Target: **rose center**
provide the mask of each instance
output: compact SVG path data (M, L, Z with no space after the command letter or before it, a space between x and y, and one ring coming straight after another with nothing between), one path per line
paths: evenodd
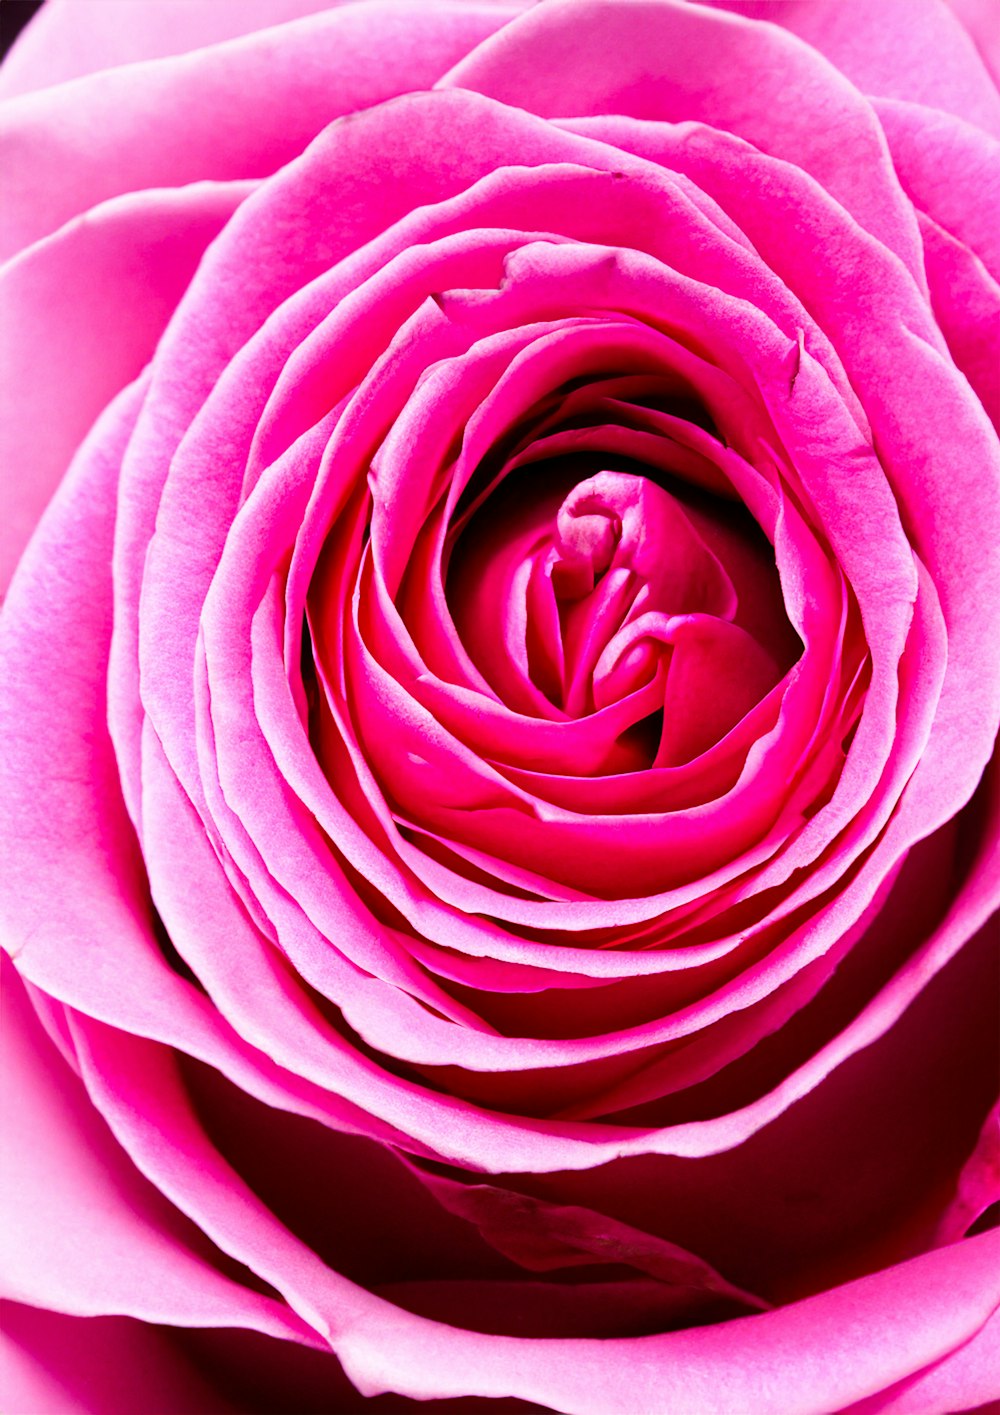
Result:
M676 495L640 471L599 469L581 479L578 459L521 468L486 500L455 542L448 577L448 601L466 650L488 683L508 706L531 715L578 718L631 702L635 709L628 716L633 739L642 740L644 764L668 764L697 754L735 725L781 676L776 658L739 624L740 596L726 563L728 549L738 544L744 572L750 559L762 582L773 577L773 563L749 554L740 533L717 523L690 498Z
M551 594L559 613L539 618L535 663L553 687L552 699L572 717L597 710L640 689L662 672L673 617L701 612L729 620L735 608L735 593L725 570L695 530L681 505L667 491L643 476L603 470L575 487L562 502L551 530L530 557L530 592L537 601Z

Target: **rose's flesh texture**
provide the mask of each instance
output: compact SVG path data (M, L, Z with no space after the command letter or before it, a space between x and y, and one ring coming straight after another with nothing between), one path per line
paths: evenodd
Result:
M127 1411L141 1402L144 1361L170 1410L354 1409L365 1395L465 1409L649 1412L955 1411L996 1399L997 929L1000 823L993 752L1000 709L1000 453L996 425L1000 254L984 197L999 187L1000 102L980 52L989 27L932 0L862 14L818 0L709 7L666 0L404 4L266 0L230 7L98 4L84 43L73 0L50 0L6 65L0 90L13 198L3 229L5 458L16 471L10 563L49 502L13 579L3 617L5 1028L9 1076L3 1277L13 1409ZM73 1334L84 1315L95 1323L88 1357ZM39 153L65 178L38 186Z

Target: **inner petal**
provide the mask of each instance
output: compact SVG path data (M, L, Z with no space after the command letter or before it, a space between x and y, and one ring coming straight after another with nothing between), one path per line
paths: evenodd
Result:
M659 655L650 639L629 642L629 629L640 616L654 611L671 615L700 612L731 620L737 606L734 588L722 565L698 534L679 502L657 483L639 474L604 470L577 485L561 505L546 559L559 605L565 665L562 704L569 715L578 716L621 698L646 683L657 671Z
M447 578L447 599L458 633L472 661L503 702L531 715L576 720L634 696L647 714L628 728L630 750L648 764L676 764L699 754L728 732L771 689L785 667L744 625L755 616L741 612L739 593L723 560L733 534L718 534L710 515L677 485L677 494L651 471L620 457L614 467L600 453L578 454L528 464L510 472L454 537ZM754 584L741 567L739 579L745 588Z

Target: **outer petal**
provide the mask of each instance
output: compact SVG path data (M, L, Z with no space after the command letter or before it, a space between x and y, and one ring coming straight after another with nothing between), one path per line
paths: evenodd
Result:
M908 1380L902 1382L885 1394L853 1408L850 1415L939 1415L943 1412L967 1412L971 1415L993 1415L1000 1385L997 1374L997 1354L1000 1349L1000 1313L995 1313L973 1338L944 1358Z
M995 1275L1000 1239L991 1233L771 1313L707 1328L618 1342L526 1342L496 1337L488 1343L468 1333L399 1330L394 1355L411 1364L427 1394L444 1393L456 1376L467 1381L458 1388L499 1394L510 1389L571 1415L633 1415L634 1411L674 1410L696 1415L833 1415L828 1393L836 1390L838 1401L858 1401L897 1382L956 1352L978 1334L1000 1303L1000 1282ZM364 1378L362 1365L377 1354L360 1339L343 1360L362 1390L372 1393L383 1387Z
M803 39L825 57L865 94L875 97L915 101L955 115L1000 137L1000 98L972 38L942 0L880 0L877 6L845 4L840 0L702 0L742 15L778 24ZM995 6L991 15L996 26Z
M6 1410L19 1415L133 1415L140 1410L148 1410L151 1389L157 1391L158 1409L174 1415L196 1411L200 1415L238 1415L237 1408L215 1390L210 1376L199 1374L194 1365L186 1361L167 1331L124 1317L75 1318L9 1302L0 1303L0 1381Z
M744 139L771 156L796 163L849 210L862 225L903 259L917 280L920 276L919 248L913 216L897 187L882 134L868 104L850 83L809 46L775 26L755 24L733 15L671 0L547 0L492 35L440 80L439 87L464 87L549 118L579 118L607 114L666 122L701 122ZM842 138L832 145L827 134L849 135L853 154L845 162ZM658 55L653 72L647 54Z
M3 1165L2 1208L6 1217L0 1266L2 1296L74 1315L130 1315L148 1322L201 1327L249 1327L274 1337L318 1343L305 1326L279 1302L225 1275L210 1245L136 1170L107 1130L76 1078L40 1026L23 987L4 957L3 1067L5 1075L17 1075L17 1084L3 1087L3 1131L8 1154Z
M49 0L18 39L0 71L0 99L65 82L107 68L183 53L329 9L345 0L243 0L238 4L206 4L199 0L109 0Z
M0 587L5 587L38 519L85 433L106 404L143 369L206 248L253 185L202 183L172 191L149 191L125 196L102 205L37 244L0 269L0 381L6 406L18 412L0 422L0 465L11 471L4 479L0 514Z
M991 215L1000 205L1000 146L980 130L939 111L916 104L890 100L876 100L875 107L888 139L898 177L916 209L924 245L926 271L933 309L957 365L965 373L995 425L1000 430L1000 239Z
M78 1033L87 1085L94 1100L144 1172L224 1247L270 1279L328 1340L353 1381L365 1395L392 1389L421 1399L466 1395L516 1395L570 1415L634 1415L635 1410L681 1409L688 1415L829 1415L831 1390L840 1405L872 1396L953 1354L973 1338L1000 1306L1000 1232L984 1234L760 1316L656 1336L616 1340L534 1339L486 1335L417 1317L326 1269L274 1219L213 1150L191 1113L166 1057L102 1027L87 1026Z
M331 120L405 92L431 87L438 77L507 18L507 11L493 6L430 6L410 0L352 4L176 57L109 70L13 99L0 109L0 148L5 168L0 258L5 258L103 200L144 187L176 186L204 179L228 180L266 176L293 158ZM38 182L39 171L58 172L58 181Z
M996 86L1000 90L1000 28L997 24L996 7L993 0L946 0L950 8L970 36L988 73Z

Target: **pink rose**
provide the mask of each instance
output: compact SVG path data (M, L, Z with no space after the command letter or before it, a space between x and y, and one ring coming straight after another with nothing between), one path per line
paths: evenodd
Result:
M944 1415L1000 1398L996 978L1000 645L999 96L990 76L993 0L692 4L677 0L410 0L330 5L324 0L47 0L2 70L4 430L12 564L32 530L3 612L5 1114L3 1408L13 1415L340 1411L408 1409L620 1415Z

